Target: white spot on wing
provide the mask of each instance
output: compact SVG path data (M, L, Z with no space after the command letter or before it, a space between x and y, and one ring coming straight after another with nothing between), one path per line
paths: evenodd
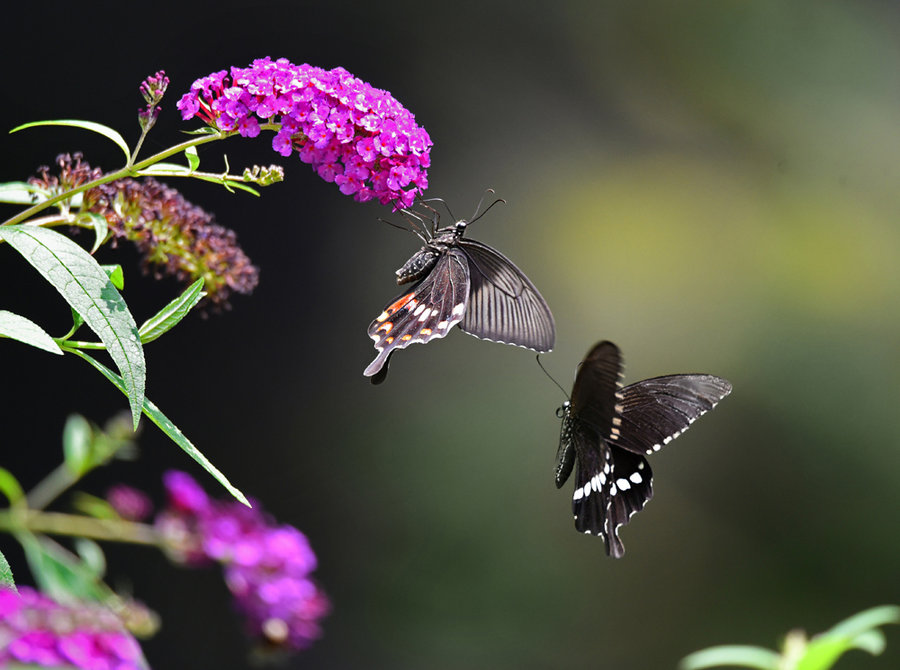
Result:
M633 472L629 477L630 481L634 483L635 484L639 484L643 481L642 477L639 472Z

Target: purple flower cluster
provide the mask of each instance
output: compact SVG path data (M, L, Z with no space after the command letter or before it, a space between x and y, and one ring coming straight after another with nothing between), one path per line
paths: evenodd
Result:
M150 516L153 510L152 503L147 495L141 491L125 484L118 484L107 489L106 500L121 518L131 521L142 521Z
M0 668L12 663L43 667L58 667L62 666L98 670L134 670L148 667L137 642L125 629L120 619L107 608L94 604L64 605L27 587L19 587L18 593L10 589L0 589Z
M145 132L152 128L156 121L161 110L159 104L163 97L169 83L169 79L161 69L154 75L147 77L141 84L139 89L147 104L146 108L139 110L139 122L142 128Z
M393 203L396 209L412 205L416 195L426 189L432 142L427 132L415 122L415 117L388 92L372 87L340 67L328 70L308 65L294 65L284 58L273 61L268 57L254 61L249 68L232 67L230 72L223 70L198 79L177 104L184 120L197 116L221 131L238 131L243 137L256 137L260 132L260 124L274 124L276 131L272 149L287 157L296 148L302 161L310 164L324 180L337 183L343 193L363 202L376 198L383 204Z
M156 526L165 539L175 559L190 565L217 562L223 565L226 584L235 598L237 607L245 616L250 634L264 639L269 645L287 649L302 649L321 635L319 620L330 611L330 602L309 576L318 564L305 536L293 526L277 525L256 506L252 509L233 501L212 501L192 477L182 472L172 471L164 475L169 507L157 517Z

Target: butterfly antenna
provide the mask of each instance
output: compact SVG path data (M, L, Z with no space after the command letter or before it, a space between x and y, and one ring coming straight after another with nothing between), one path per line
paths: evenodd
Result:
M427 243L427 240L416 226L410 221L412 227L408 228L396 223L386 219L379 217L378 220L383 223L385 223L393 227L404 231L410 233L414 234L422 240L422 241Z
M483 216L495 205L499 203L506 203L505 199L499 198L497 199L483 211L479 213L485 197L489 193L493 195L496 192L491 188L487 188L481 199L480 199L472 218L467 222L472 224Z
M540 358L542 354L536 354L536 361L538 365L544 373L561 391L568 400L569 397L565 390L550 374L544 367L541 362Z
M410 209L403 209L402 212L412 228L420 239L424 242L427 243L430 238L433 237L433 229L429 232L425 219L415 211Z

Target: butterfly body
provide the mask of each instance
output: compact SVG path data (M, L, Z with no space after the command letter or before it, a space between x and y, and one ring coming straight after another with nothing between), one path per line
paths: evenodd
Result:
M608 555L621 558L625 548L618 536L619 529L652 498L652 471L645 457L669 443L732 391L731 383L721 378L704 374L670 375L645 380L623 387L620 382L622 362L618 348L612 342L600 342L592 348L578 369L570 401L563 404L558 413L562 421L555 477L557 488L561 487L575 470L575 487L572 504L576 530L603 538Z
M455 226L447 227L435 231L434 236L400 268L396 271L397 283L401 285L422 278L434 267L440 256L461 239L467 225L467 221L460 221Z
M469 222L462 219L452 226L436 228L436 213L431 234L421 235L425 243L396 273L398 285L417 282L406 292L394 299L369 326L368 333L379 353L363 373L377 384L385 379L390 358L397 349L443 337L457 324L465 332L483 339L520 346L541 352L551 351L555 341L555 323L546 302L528 278L510 260L488 245L463 237Z

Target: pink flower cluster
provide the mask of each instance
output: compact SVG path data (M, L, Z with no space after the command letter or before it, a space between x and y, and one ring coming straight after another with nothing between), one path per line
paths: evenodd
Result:
M211 501L201 487L187 473L172 471L165 475L164 481L169 501L168 508L157 517L156 526L166 539L175 559L190 565L217 562L223 565L226 584L235 598L237 608L245 615L250 635L264 639L269 645L289 649L305 648L321 635L319 620L330 611L330 602L309 576L318 564L305 536L293 526L275 524L254 505L252 509L234 501Z
M95 670L136 670L148 667L137 642L125 629L120 619L108 609L96 604L64 605L28 587L20 586L18 593L10 589L0 589L0 668L12 663L41 667L71 667Z
M197 115L218 130L237 131L244 137L256 137L260 131L260 123L277 126L272 149L287 157L296 148L302 161L310 164L324 180L337 183L341 191L359 201L377 199L383 204L393 203L396 209L412 205L416 195L426 190L432 142L427 132L415 122L415 117L388 92L373 87L339 67L329 70L307 65L294 65L284 58L273 61L269 57L255 60L249 68L233 67L198 79L176 105L185 121Z

